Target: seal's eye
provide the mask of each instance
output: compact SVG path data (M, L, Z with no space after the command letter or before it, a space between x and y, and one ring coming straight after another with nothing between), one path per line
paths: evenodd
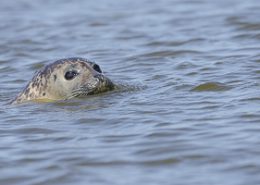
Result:
M78 75L78 72L74 71L70 71L66 72L65 76L64 76L66 80L71 80L76 76Z
M93 68L94 70L100 73L102 73L101 69L100 69L99 65L95 64L94 63Z

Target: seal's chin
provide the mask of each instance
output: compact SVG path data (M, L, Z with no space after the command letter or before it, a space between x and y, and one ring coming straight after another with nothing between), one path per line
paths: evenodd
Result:
M91 83L87 83L82 86L81 86L73 91L72 94L73 95L69 98L75 97L79 97L80 98L85 97L89 95L92 95L102 93L111 90L113 90L115 86L114 85L111 80L106 77L102 75L99 75L95 77L94 80L91 81Z

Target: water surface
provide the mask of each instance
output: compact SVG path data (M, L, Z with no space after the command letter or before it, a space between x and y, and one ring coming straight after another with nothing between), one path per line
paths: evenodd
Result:
M260 183L260 105L260 5L258 0L220 0L216 1L194 0L129 1L131 0L109 1L103 0L97 1L31 0L11 1L3 0L0 6L0 71L2 75L0 79L1 88L0 93L0 184L38 185L47 184L78 184L107 184L120 185L125 184L176 185L239 185ZM6 105L10 100L15 97L32 77L36 70L57 59L76 56L88 58L98 63L107 76L117 83L130 87L126 90L111 92L78 100L56 103L32 103L15 106Z

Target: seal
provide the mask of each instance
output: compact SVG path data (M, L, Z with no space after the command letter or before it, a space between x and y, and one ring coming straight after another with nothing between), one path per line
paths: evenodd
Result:
M67 58L65 59L58 60L46 66L37 73L34 76L24 89L10 104L16 104L25 102L29 101L44 102L49 102L61 100L67 100L76 97L82 97L112 90L116 87L111 80L104 75L99 65L93 62L83 58Z

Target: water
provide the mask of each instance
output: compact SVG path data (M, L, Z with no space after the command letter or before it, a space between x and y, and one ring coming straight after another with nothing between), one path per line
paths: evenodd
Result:
M220 0L216 1L196 0L172 0L150 1L146 0L134 1L127 0L113 1L102 0L98 1L67 1L63 0L51 1L42 0L32 1L28 0L12 1L3 0L0 6L0 68L1 76L0 105L0 184L9 185L78 184L107 184L120 185L124 184L175 185L233 185L260 184L260 160L260 87L260 4L258 0ZM36 70L56 59L75 56L88 58L98 63L109 78L118 84L125 85L126 89L86 98L59 103L33 103L11 106L6 103L16 96L31 78Z

